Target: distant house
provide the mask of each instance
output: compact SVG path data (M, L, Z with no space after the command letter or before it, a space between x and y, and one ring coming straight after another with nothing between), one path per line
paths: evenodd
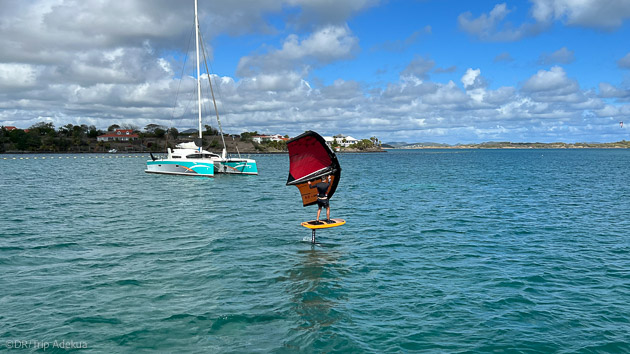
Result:
M21 129L17 128L14 126L3 126L3 127L6 131L21 130L23 129ZM27 133L29 132L29 129L24 129L22 130Z
M347 147L358 142L359 140L354 138L350 136L347 136L340 134L333 136L332 137L328 136L323 137L328 145L331 146L336 141L337 144L343 147Z
M136 134L130 129L117 129L113 132L108 132L107 134L101 135L97 137L97 141L127 141L136 140L140 137Z
M288 141L289 139L290 138L285 138L281 135L277 134L275 135L257 135L252 137L252 141L259 143L271 141Z

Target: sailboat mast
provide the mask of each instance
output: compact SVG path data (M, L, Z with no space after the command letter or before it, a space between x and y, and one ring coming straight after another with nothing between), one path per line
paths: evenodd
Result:
M198 104L198 129L199 134L198 135L199 139L202 139L202 121L201 98L201 90L200 67L199 44L199 24L198 19L197 0L195 0L195 23L196 45L196 52L197 74L197 82Z
M211 95L213 102L217 120L218 124L219 130L223 144L224 150L227 148L225 143L224 136L220 120L217 106L214 93L213 87L209 73L210 73L209 69L208 68L205 48L203 45L203 38L202 36L201 49L202 47L202 52L204 59L205 68L208 75L207 75L211 93ZM239 156L240 158L240 154L239 152Z

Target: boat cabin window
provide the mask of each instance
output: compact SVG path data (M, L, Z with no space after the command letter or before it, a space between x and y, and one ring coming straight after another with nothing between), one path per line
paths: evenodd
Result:
M181 156L172 155L171 157L175 159L176 158L181 158Z
M187 159L193 159L208 158L219 157L218 155L214 154L191 154L186 156Z

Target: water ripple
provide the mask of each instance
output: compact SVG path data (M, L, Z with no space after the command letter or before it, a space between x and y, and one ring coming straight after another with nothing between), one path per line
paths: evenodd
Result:
M412 352L630 352L629 322L630 282L630 217L629 152L625 150L498 150L430 151L393 151L385 154L340 154L343 178L332 204L333 217L344 217L348 223L344 227L318 231L318 245L309 244L310 232L298 224L315 216L315 208L302 208L297 188L284 186L289 162L285 155L258 156L260 176L218 176L214 179L146 175L142 158L0 160L1 181L16 181L10 187L21 192L0 198L0 338L15 340L84 340L93 352Z

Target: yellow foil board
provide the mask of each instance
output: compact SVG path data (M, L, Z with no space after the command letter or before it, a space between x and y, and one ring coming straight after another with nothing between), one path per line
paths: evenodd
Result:
M339 226L343 225L347 222L346 221L342 219L332 219L328 222L327 223L325 219L320 219L319 224L318 222L314 220L302 222L301 225L307 228L312 229L317 229L330 228Z

